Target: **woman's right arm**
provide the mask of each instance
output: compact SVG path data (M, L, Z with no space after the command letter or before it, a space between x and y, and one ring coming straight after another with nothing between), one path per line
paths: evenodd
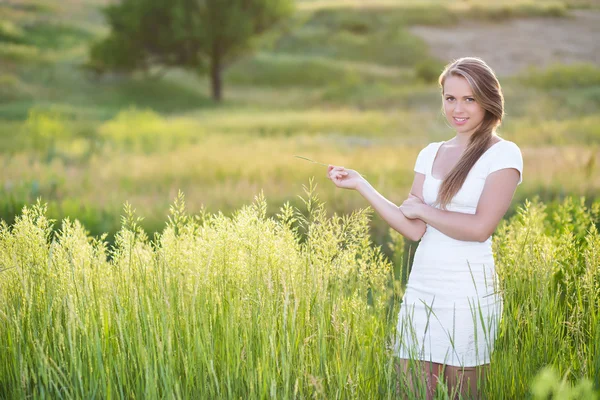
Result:
M380 216L395 230L408 239L415 241L420 240L426 229L426 224L420 219L407 219L397 205L387 199L373 188L371 184L356 171L341 167L329 166L328 171L328 178L332 180L338 187L357 190L371 205ZM418 198L413 201L423 201L422 190L424 179L424 175L419 173L415 173L415 177L410 194Z

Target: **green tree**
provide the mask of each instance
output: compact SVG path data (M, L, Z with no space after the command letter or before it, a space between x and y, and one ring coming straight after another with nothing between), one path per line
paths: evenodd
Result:
M111 71L130 72L137 70L149 72L151 67L159 66L164 68L178 66L193 70L200 74L209 73L213 98L218 101L222 98L222 72L227 65L252 48L253 39L293 13L294 0L123 0L119 3L108 6L104 11L111 29L109 36L91 45L87 67L98 73Z

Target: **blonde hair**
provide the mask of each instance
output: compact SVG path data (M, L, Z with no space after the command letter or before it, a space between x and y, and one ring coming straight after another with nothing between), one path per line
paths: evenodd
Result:
M493 71L482 59L474 57L465 57L454 61L446 66L439 78L439 82L443 96L445 82L448 77L453 76L462 77L469 83L476 101L486 111L483 120L471 136L468 145L457 163L444 179L441 185L436 203L445 209L452 199L461 188L470 170L480 157L492 144L496 128L501 124L504 113L504 100L500 84Z

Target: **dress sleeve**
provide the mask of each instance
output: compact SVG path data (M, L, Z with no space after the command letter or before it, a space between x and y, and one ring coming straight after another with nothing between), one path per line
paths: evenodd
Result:
M488 173L488 175L494 172L502 169L511 168L517 169L519 172L519 179L518 184L522 183L523 160L521 152L519 148L515 143L511 142L507 142L504 148L497 152L491 163Z
M418 155L415 163L414 170L414 171L419 173L426 174L427 170L429 149L431 148L431 144L421 150Z

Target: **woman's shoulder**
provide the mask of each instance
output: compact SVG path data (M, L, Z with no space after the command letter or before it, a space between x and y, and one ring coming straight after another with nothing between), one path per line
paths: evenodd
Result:
M430 143L421 150L422 153L427 154L431 154L435 152L437 148L441 146L444 142L445 143L444 141L440 141L438 142L432 142Z
M426 174L430 169L430 165L434 156L436 152L437 147L444 142L434 142L427 145L426 147L422 148L417 157L414 170L421 173Z
M521 151L517 144L508 140L502 139L501 141L493 145L489 152L489 157L485 164L488 174L504 168L515 168L520 172L521 176L519 180L519 185L522 181L523 159Z
M507 156L518 157L522 157L521 153L521 149L519 147L516 143L506 139L500 139L497 143L493 144L491 148L488 149L492 156L491 158L494 158Z
M498 138L500 139L492 146L500 146L506 148L510 148L515 149L520 151L519 146L514 142L507 139L502 138Z

